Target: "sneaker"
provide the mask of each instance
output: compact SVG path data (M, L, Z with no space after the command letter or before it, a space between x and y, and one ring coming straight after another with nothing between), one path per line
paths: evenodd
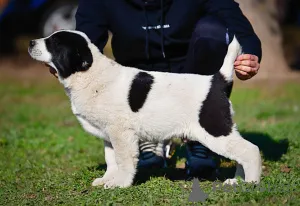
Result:
M198 142L193 141L189 141L186 145L187 151L187 159L186 164L187 174L188 178L196 177L200 179L209 179L214 178L217 174L218 173L217 164L216 160L214 159L211 151Z
M140 168L147 169L160 168L164 168L166 163L165 164L165 160L163 156L163 144L159 143L145 142L141 142L140 145L140 154L138 163L137 167Z

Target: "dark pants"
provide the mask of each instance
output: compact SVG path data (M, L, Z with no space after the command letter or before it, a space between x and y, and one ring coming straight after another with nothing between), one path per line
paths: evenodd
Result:
M230 39L226 26L219 19L215 17L208 16L198 21L193 32L188 51L185 65L181 73L194 73L204 75L211 75L219 71L223 63L225 57L227 53L228 45L232 38Z
M197 22L194 32L193 32L186 59L186 62L182 71L182 73L194 73L204 75L211 75L218 72L222 65L225 57L227 53L228 45L232 39L231 35L227 31L227 29L223 22L215 17L208 16L203 18ZM212 159L211 155L211 151L198 142L189 141L187 146L191 149L192 152L189 164L192 171L195 175L201 173L210 173L212 169L216 168L216 162Z

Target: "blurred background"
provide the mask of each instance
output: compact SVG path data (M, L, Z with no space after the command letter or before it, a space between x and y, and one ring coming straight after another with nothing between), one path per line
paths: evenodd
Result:
M45 36L49 35L55 31L61 29L75 29L75 20L74 18L77 7L77 0L5 0L1 0L0 7L0 51L2 55L13 55L19 53L21 48L18 45L18 39L35 36Z
M255 0L243 1L237 0L240 4L240 6L245 14L252 23L255 30L263 43L263 63L262 71L259 76L262 78L268 78L270 74L274 75L273 71L283 71L276 74L279 76L289 75L288 71L293 70L300 70L300 0ZM27 56L27 44L30 39L48 35L59 29L74 29L76 24L74 17L77 7L77 0L0 0L0 58L17 57ZM107 55L112 56L108 43L106 50Z

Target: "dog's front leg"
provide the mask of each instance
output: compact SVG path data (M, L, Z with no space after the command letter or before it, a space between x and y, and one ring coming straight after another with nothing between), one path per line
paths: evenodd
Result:
M111 179L117 174L118 170L117 164L115 158L115 153L113 148L110 142L104 140L104 144L105 148L104 147L105 155L105 160L107 165L107 169L103 177L101 178L97 178L93 181L92 186L96 186L103 185Z
M134 177L136 173L136 168L138 160L138 138L132 130L122 130L118 128L110 131L109 134L113 149L114 149L115 157L118 169L115 175L106 182L104 186L107 188L121 187L121 188L130 186L132 184Z

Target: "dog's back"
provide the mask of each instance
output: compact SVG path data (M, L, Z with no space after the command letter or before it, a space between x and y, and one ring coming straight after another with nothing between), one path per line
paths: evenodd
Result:
M218 73L209 76L189 74L175 74L156 72L150 72L146 73L153 79L146 94L144 94L142 89L136 96L144 96L144 101L140 109L133 114L135 120L133 126L139 129L142 137L159 130L159 133L153 136L160 135L167 137L173 133L185 135L194 125L201 125L209 130L219 129L217 127L223 127L222 130L229 129L230 125L226 126L228 121L232 123L231 118L232 112L229 97L231 91L232 85L234 61L242 49L235 37L230 45L222 67ZM223 125L216 125L218 121L226 120ZM138 84L140 88L144 85ZM134 87L132 83L131 88Z
M231 118L230 107L230 103L228 97L231 90L233 74L233 65L235 60L241 49L238 42L235 37L230 45L222 67L219 72L214 75L179 74L158 72L149 72L140 70L133 68L126 68L116 64L106 72L109 76L102 73L98 75L91 75L91 77L100 76L96 78L102 79L98 84L96 79L90 84L96 86L93 90L91 86L81 91L82 104L80 111L88 111L85 116L95 119L99 116L104 125L106 120L112 124L116 124L120 121L128 126L136 129L140 134L146 138L153 138L159 135L165 136L166 139L174 130L174 133L184 133L190 129L191 125L199 125L199 121L206 120L203 124L211 121L216 122L213 118L218 119ZM102 94L100 86L108 76L111 80L114 84L104 86L105 90ZM85 101L90 101L90 104L83 106ZM87 94L93 95L95 97L88 97ZM92 91L97 89L97 95ZM99 70L103 69L99 64ZM149 137L148 133L152 133L151 137ZM153 134L154 130L159 133ZM104 60L113 61L106 58ZM181 131L176 131L179 127Z

